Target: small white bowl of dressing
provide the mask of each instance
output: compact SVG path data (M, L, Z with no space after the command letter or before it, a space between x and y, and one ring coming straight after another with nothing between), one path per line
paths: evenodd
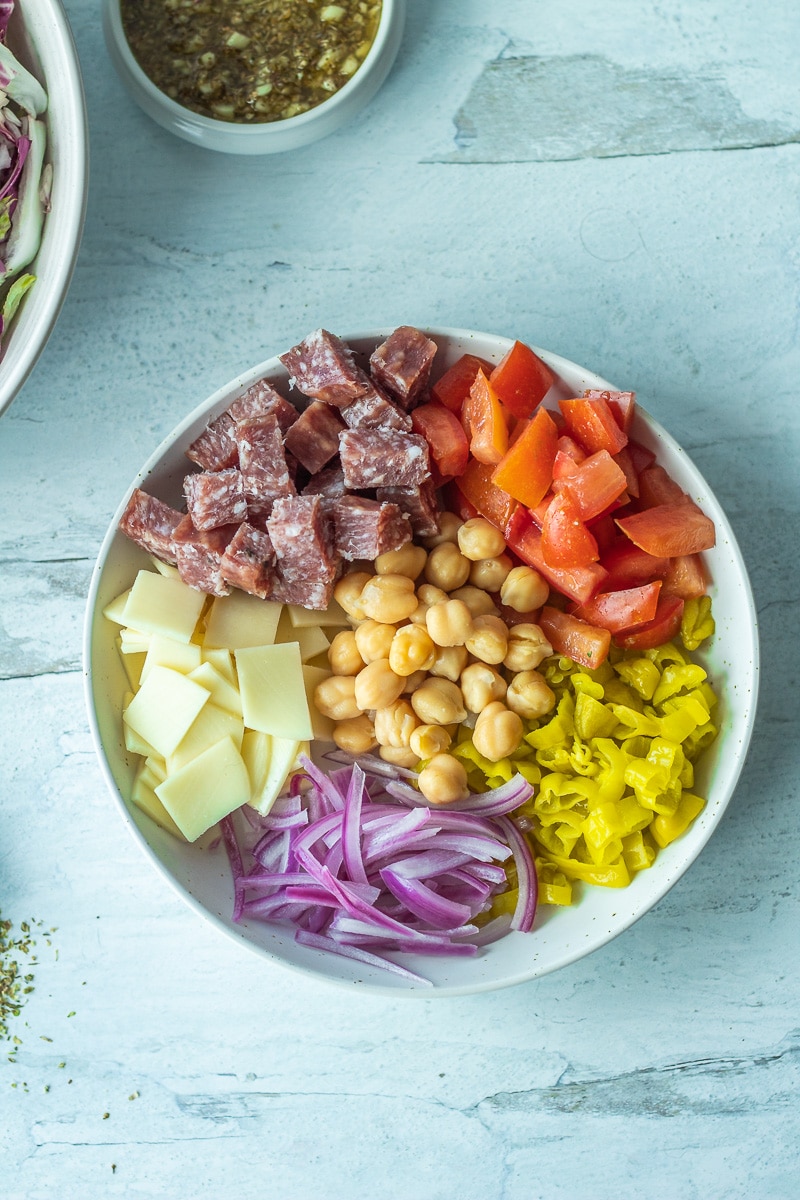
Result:
M337 3L287 5L269 0L245 0L234 7L228 0L177 0L168 7L156 0L103 0L103 25L108 50L119 76L143 111L165 129L196 145L232 154L266 154L296 149L333 133L369 103L387 78L399 50L405 22L406 0L341 0Z

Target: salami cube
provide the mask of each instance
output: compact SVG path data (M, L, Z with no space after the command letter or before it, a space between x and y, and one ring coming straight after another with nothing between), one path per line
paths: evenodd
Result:
M281 576L289 581L329 582L336 578L339 562L333 543L333 531L324 511L322 500L319 496L297 496L276 500L267 524L267 529L275 551Z
M189 446L185 453L188 458L204 470L217 471L235 466L238 462L238 449L234 435L235 422L227 413L223 414L208 425L204 431Z
M359 429L343 431L339 439L341 461L346 485L349 489L362 490L383 487L415 488L429 477L429 458L427 441L422 436L396 431Z
M195 527L200 530L207 530L230 524L237 524L245 520L248 513L241 472L236 467L214 472L202 472L188 475L184 480L184 490L188 512Z
M288 470L279 423L275 415L271 414L261 417L254 417L235 423L235 435L239 451L239 461L248 508L270 510L274 499L295 494L295 489Z
M305 468L314 476L338 453L338 437L344 426L342 421L335 409L320 401L313 401L297 419L286 434L284 440L284 445L298 461Z
M401 325L373 352L370 358L370 369L373 379L380 385L407 411L411 410L419 401L427 388L434 358L437 351L436 343L414 327Z
M409 430L412 426L409 416L396 404L371 385L369 390L365 394L341 409L342 418L350 429L367 428Z
M306 485L302 490L303 496L319 495L325 499L340 499L346 492L343 473L340 464L336 463L317 473Z
M377 489L377 499L397 504L401 511L409 520L415 537L431 537L439 532L439 508L433 483L428 479L418 487L412 488L385 487Z
M294 605L317 611L324 611L328 609L333 598L335 579L320 581L316 581L288 578L277 567L270 598L272 602Z
M318 329L310 334L297 345L279 357L289 373L291 384L304 394L312 398L339 407L347 405L366 393L374 386L366 373L356 364L352 351L342 340L324 329Z
M255 383L233 402L226 414L234 421L238 422L261 416L274 415L284 436L299 415L297 409L274 388L265 378Z
M182 514L158 499L135 487L127 504L119 523L119 529L129 538L147 552L161 560L175 565L176 561L175 532L182 520Z
M276 556L268 532L259 529L245 521L241 523L222 555L220 570L223 582L261 598L267 598L271 593L275 577L274 565Z
M230 594L230 587L223 578L221 567L224 552L235 534L238 527L231 525L205 531L196 529L188 513L182 519L175 532L176 563L180 577L188 586L215 596L224 596Z
M333 507L336 550L347 562L362 559L372 561L385 552L397 550L412 539L412 527L396 504L349 495L338 500Z

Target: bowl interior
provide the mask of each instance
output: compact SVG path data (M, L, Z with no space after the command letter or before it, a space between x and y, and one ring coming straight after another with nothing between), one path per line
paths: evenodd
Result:
M16 6L9 28L8 42L17 56L36 75L48 93L46 161L53 165L53 181L50 210L45 218L40 249L32 265L27 268L38 280L26 297L4 341L0 363L0 414L11 403L35 364L53 328L65 298L77 258L84 221L88 183L88 162L86 112L79 62L69 25L59 0L26 0L25 4Z
M702 476L673 438L643 411L639 409L633 436L658 452L659 461L716 522L717 544L706 556L717 631L706 654L699 655L720 697L719 736L698 767L695 791L707 798L707 806L686 834L660 853L653 868L638 874L627 889L585 888L578 903L569 908L540 907L533 934L512 933L469 960L404 955L403 962L434 982L434 992L345 960L295 945L290 932L255 922L232 923L233 890L225 852L179 843L126 803L135 764L124 748L120 713L127 682L114 645L115 627L101 616L103 607L130 584L147 557L115 529L131 488L127 490L106 536L91 581L85 636L87 702L100 761L112 794L129 829L156 866L194 908L223 931L271 959L330 980L373 991L424 995L465 993L498 988L536 977L568 964L606 943L646 912L670 889L700 852L723 813L740 775L753 726L757 694L758 654L755 611L747 573L729 523ZM186 467L184 447L257 378L267 375L284 389L288 374L277 359L270 359L235 379L193 412L157 449L132 484L177 504ZM428 331L439 347L434 370L439 373L468 351L497 363L511 344L508 339L469 331L437 329ZM536 350L559 376L547 403L594 388L614 386L586 370L546 351ZM356 351L368 352L391 331L384 329L344 337Z

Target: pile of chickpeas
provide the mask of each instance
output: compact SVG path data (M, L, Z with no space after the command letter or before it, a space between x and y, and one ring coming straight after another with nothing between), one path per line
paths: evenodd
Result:
M537 668L553 650L538 624L532 621L508 624L501 618L492 593L509 609L521 614L535 613L547 601L549 586L531 566L514 566L501 531L480 516L464 522L452 513L443 513L438 535L379 556L372 572L354 569L338 582L334 595L353 625L335 635L328 654L332 674L316 687L313 700L319 712L335 721L333 739L340 748L356 756L377 748L383 760L413 770L428 759L418 778L420 790L431 803L452 803L468 794L466 769L460 760L448 752L460 723L470 723L474 747L485 758L495 762L514 753L523 739L523 720L539 719L553 709L556 697Z

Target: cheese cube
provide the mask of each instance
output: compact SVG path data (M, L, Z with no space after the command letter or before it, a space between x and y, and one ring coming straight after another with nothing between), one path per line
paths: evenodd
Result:
M178 672L166 667L155 665L123 714L123 721L162 757L167 758L176 748L210 696L208 690Z
M238 749L242 743L244 728L241 717L215 704L212 699L202 709L175 750L167 760L167 775L171 774L224 738L230 736Z
M194 841L207 829L250 800L250 784L247 769L231 737L226 737L174 773L155 789L156 794L187 840Z
M204 594L189 587L180 580L149 571L140 570L132 587L122 615L126 625L144 633L159 633L182 642L189 642L202 612L206 599Z
M300 742L313 736L302 671L300 652L296 642L266 646L245 647L234 650L239 682L244 722L247 727L271 734L276 737L293 738Z
M272 645L283 605L263 600L242 591L234 591L228 596L214 598L206 619L204 642L206 648L226 648L232 651L246 647Z

